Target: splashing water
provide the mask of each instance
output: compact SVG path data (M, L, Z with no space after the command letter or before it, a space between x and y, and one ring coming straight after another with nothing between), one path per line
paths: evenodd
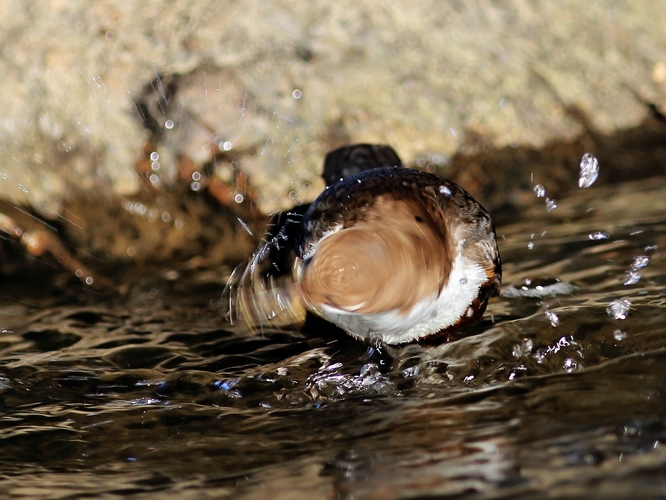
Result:
M599 241L608 239L611 236L607 233L602 231L594 231L596 232L589 233L588 237L590 240Z
M560 320L558 316L555 312L551 311L546 311L545 315L548 319L553 327L555 327L559 326L560 322Z
M626 298L621 298L623 299L618 299L611 302L608 307L607 310L608 315L617 320L624 320L627 318L629 311L631 307L631 301Z
M590 153L585 153L582 158L580 164L580 174L578 182L579 188L589 188L597 180L599 173L599 167L597 158Z
M550 198L546 198L545 202L546 206L546 210L550 212L551 211L555 210L557 207L558 206L556 200Z
M151 274L125 296L85 302L16 297L16 283L3 284L20 302L1 298L0 388L6 414L0 458L5 487L10 493L61 488L98 496L120 491L138 491L175 496L186 487L215 496L242 496L249 491L259 498L269 486L276 496L321 494L367 498L390 487L390 497L407 497L418 491L452 497L473 487L479 498L557 496L614 481L616 475L641 498L663 482L661 465L665 459L661 392L666 351L663 258L656 250L666 245L664 224L666 179L642 184L578 192L560 199L559 213L568 223L553 220L540 206L498 229L506 280L500 297L491 301L483 321L463 331L470 336L448 343L380 348L353 341L319 324L307 332L275 328L271 321L253 336L244 326L225 323L215 302L222 294L218 276L206 278L206 271L184 271L167 281ZM645 276L631 289L617 280L629 266ZM589 238L600 227L617 238ZM146 205L128 205L126 209L148 214ZM568 478L564 487L552 481L553 474ZM279 300L260 300L258 308L278 304ZM532 251L525 247L529 237L539 239ZM618 198L625 201L621 210L612 213ZM596 211L585 211L592 200Z
M649 262L649 257L644 255L635 257L631 265L630 269L626 271L625 276L624 285L633 285L638 283L642 277L642 273L641 269L645 268Z

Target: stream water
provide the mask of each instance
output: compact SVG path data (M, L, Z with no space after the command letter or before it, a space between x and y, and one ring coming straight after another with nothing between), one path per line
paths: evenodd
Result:
M512 498L576 497L587 498L666 497L666 288L666 179L658 179L576 191L549 212L542 202L497 230L504 266L504 293L491 301L484 319L461 340L441 345L369 346L327 331L265 331L257 335L222 320L223 279L209 274L184 274L177 280L147 275L123 297L54 295L36 285L19 290L14 283L4 283L0 289L0 489L11 498L64 498L138 496L185 498L221 497L268 498Z

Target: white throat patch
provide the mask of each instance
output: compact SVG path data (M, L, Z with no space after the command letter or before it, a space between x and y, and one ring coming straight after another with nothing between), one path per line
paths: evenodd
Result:
M378 340L392 344L407 343L438 332L457 323L467 312L469 307L478 295L480 287L487 279L485 272L479 265L463 256L462 252L458 249L447 283L440 292L417 303L407 314L397 309L371 314L361 314L344 311L331 306L307 304L311 309L323 317L359 339Z

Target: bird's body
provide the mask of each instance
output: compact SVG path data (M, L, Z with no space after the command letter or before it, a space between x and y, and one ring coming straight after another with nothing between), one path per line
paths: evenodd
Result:
M396 344L413 341L437 334L478 318L484 311L489 297L497 293L501 279L501 264L491 217L468 193L452 182L434 175L398 166L366 169L330 184L310 206L301 218L293 243L293 264L291 274L278 286L268 283L255 273L251 287L238 295L242 314L250 323L271 324L277 319L295 316L307 310L338 326L355 338Z

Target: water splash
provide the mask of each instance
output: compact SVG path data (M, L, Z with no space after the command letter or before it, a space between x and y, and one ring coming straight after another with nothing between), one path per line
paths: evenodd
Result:
M557 208L557 204L555 199L550 198L546 198L545 202L546 206L546 210L550 212L551 211L555 210Z
M590 153L585 153L582 158L580 164L580 174L578 182L579 188L589 188L595 182L598 177L599 171L598 159Z
M611 236L607 233L602 231L598 231L591 233L588 235L588 239L596 241L605 240L609 238Z
M645 268L649 262L649 256L642 255L634 258L630 268L625 274L625 278L624 285L633 285L637 283L641 279L642 275L641 269Z
M629 311L631 307L631 301L626 298L621 298L623 299L618 299L611 302L606 310L609 316L617 320L623 320L627 318Z
M555 327L559 326L560 322L560 320L558 316L555 312L551 311L546 311L545 314L550 323L553 327Z

